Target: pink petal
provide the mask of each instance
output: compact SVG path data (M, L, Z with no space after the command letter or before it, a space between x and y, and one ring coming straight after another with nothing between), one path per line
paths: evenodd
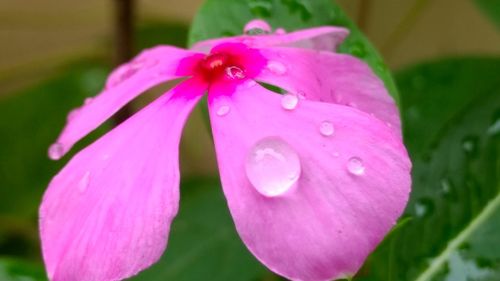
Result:
M277 72L270 69L262 72L254 79L280 87L290 92L311 100L328 102L350 106L371 114L391 126L397 133L401 135L401 125L398 110L392 98L388 93L382 81L377 77L366 63L352 56L327 52L317 52L310 50L287 48L265 48L260 50L262 55L269 60L269 64L281 64L286 71Z
M120 280L133 275L157 261L166 247L170 224L178 209L179 191L178 147L182 128L189 113L204 92L203 84L188 80L161 97L94 143L77 154L51 182L44 196L40 209L40 228L44 258L49 278L54 281L91 280Z
M203 52L208 53L213 47L222 43L244 43L251 47L285 46L289 46L312 49L334 51L336 48L347 36L349 32L347 29L340 27L323 26L295 31L290 33L278 33L266 35L251 36L246 35L231 37L212 39L198 42L193 45L192 49Z
M265 90L259 85L238 87L232 96L223 88L211 87L209 94L210 115L221 179L230 210L241 238L252 253L271 270L293 280L324 281L352 275L360 268L368 254L373 250L395 223L402 212L408 199L411 182L410 174L411 164L400 138L386 124L364 112L349 107L300 99L296 107L283 108L281 104L283 97ZM275 161L256 165L266 155ZM222 107L230 108L223 114L219 114ZM300 175L295 183L296 175Z
M55 160L60 158L79 140L97 127L103 122L119 110L123 106L140 94L153 86L172 79L186 75L178 71L178 64L181 59L195 55L195 53L183 50L178 48L166 46L160 46L143 52L130 62L119 67L110 75L106 84L106 88L98 95L94 98L87 99L84 105L80 108L73 110L68 118L68 122L56 142L51 148L48 155Z

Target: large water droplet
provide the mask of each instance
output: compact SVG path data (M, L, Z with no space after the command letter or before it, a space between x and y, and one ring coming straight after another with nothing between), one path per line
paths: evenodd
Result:
M281 103L282 107L287 110L292 110L296 108L298 104L298 98L296 95L290 94L286 94L282 96Z
M299 157L295 150L287 143L279 137L269 137L261 140L252 147L247 157L245 165L246 174L249 180L258 192L269 197L282 195L293 187L299 178L301 171L301 166Z
M90 183L90 172L87 171L84 175L80 180L78 183L78 188L81 193L85 192L88 187Z
M230 66L225 69L226 73L227 76L232 79L241 79L245 78L245 74L244 72L241 68L234 66Z
M286 66L282 63L277 61L269 61L267 64L267 68L273 73L277 75L281 75L285 74L287 70Z
M332 136L334 133L334 128L333 124L329 121L322 121L319 128L321 134L324 136Z
M271 33L271 29L270 25L266 22L262 20L258 19L249 22L245 25L244 29L244 33L248 35L258 35L269 34Z
M64 154L64 148L62 144L58 143L54 143L49 147L48 154L49 158L53 160L59 160Z
M221 106L217 109L216 114L219 116L224 116L228 114L230 110L230 107L227 105L223 105Z
M363 175L365 171L365 167L364 167L362 159L361 159L357 157L353 157L349 159L347 164L347 168L350 173L354 175Z

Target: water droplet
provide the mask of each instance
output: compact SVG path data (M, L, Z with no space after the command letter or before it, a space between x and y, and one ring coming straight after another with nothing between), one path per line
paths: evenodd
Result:
M302 91L298 91L297 94L298 98L303 100L306 99L306 93Z
M48 154L49 158L53 160L59 160L64 154L64 148L62 144L58 143L54 143L49 147Z
M227 76L232 79L242 79L246 77L244 72L241 68L234 66L230 66L225 69L226 73Z
M363 162L360 158L356 157L353 157L349 159L347 164L347 168L350 173L354 175L363 175L365 171L365 166L364 168Z
M321 134L324 136L332 136L334 133L334 128L333 124L329 121L322 121L319 128Z
M83 176L78 183L78 188L82 193L85 192L90 183L90 172L87 171Z
M479 140L479 138L475 136L466 136L462 141L462 148L466 154L466 155L471 156L477 155L478 146Z
M335 157L339 157L340 156L339 152L333 152L333 156Z
M488 129L487 131L489 135L493 136L499 134L500 132L500 118L497 118L491 125Z
M267 64L267 68L273 73L277 75L281 75L285 74L287 70L286 66L282 63L277 61L269 61Z
M275 30L275 34L278 35L282 35L286 34L286 30L283 28L278 28Z
M79 114L80 110L79 108L76 108L72 110L68 113L67 117L67 121L70 122Z
M224 116L228 114L230 110L230 107L227 105L224 105L220 106L217 110L216 114L219 116Z
M282 107L287 110L292 110L296 108L298 104L298 97L292 94L286 94L282 96L281 103Z
M271 33L271 29L270 25L266 22L262 20L258 19L249 22L245 25L244 29L244 33L248 35L258 35L269 34Z
M249 180L259 193L269 197L282 195L292 188L299 178L301 171L301 166L299 157L295 150L285 141L278 137L267 137L256 143L250 150L246 160L245 166L246 174Z
M415 204L415 215L420 218L428 217L429 216L433 213L434 209L434 204L432 200L427 198L421 198L423 199L419 199Z
M356 42L352 44L349 50L350 54L351 54L357 57L362 58L366 56L367 54L367 52L364 44L360 42Z
M84 105L87 105L91 103L94 99L95 98L89 97L87 98L85 98L84 103Z

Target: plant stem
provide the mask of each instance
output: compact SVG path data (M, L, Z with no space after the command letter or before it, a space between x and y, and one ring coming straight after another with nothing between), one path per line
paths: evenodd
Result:
M134 45L134 16L135 0L113 0L115 13L114 30L115 44L114 61L116 66L128 61L132 58ZM126 105L112 117L113 122L118 125L132 115L132 110L129 105Z

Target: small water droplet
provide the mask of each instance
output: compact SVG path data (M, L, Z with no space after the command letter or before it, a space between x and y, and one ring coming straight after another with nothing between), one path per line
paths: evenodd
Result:
M477 155L478 146L479 138L475 136L466 136L462 141L462 148L466 154L466 155L471 156Z
M90 183L90 172L87 171L83 176L78 183L78 188L81 193L85 192L88 187Z
M70 122L79 114L80 110L79 108L76 108L72 110L68 113L67 117L67 121Z
M282 139L278 137L267 137L256 143L250 150L246 160L245 167L247 177L257 191L263 195L269 197L282 195L292 188L300 177L301 170L301 166L299 157L295 150L286 142Z
M241 68L234 66L230 66L225 69L226 73L227 76L232 79L242 79L246 77L244 72Z
M275 34L278 35L282 35L286 34L286 30L283 28L278 28L275 30Z
M298 91L297 94L298 98L303 100L306 99L306 93L302 91Z
M427 198L421 198L423 199L419 199L415 204L415 215L420 218L428 217L429 216L433 213L434 209L434 204L432 200Z
M298 104L298 98L296 95L290 94L286 94L282 96L281 103L282 107L287 110L292 110L296 108Z
M53 160L59 160L64 154L64 148L62 144L58 143L54 143L49 147L48 154L49 158Z
M349 159L347 164L347 168L350 173L354 175L363 175L365 171L365 166L364 168L363 162L360 158L356 157L353 157Z
M269 61L267 64L267 68L273 73L277 75L281 75L285 74L287 70L286 66L282 63L277 61Z
M263 20L257 19L249 22L245 25L244 29L244 33L248 35L257 35L270 34L271 32L271 28L269 24L265 21Z
M334 133L334 128L333 124L329 121L322 121L319 128L321 134L324 136L332 136Z
M219 116L224 116L228 114L230 110L230 107L227 105L224 105L220 106L217 110L216 114Z
M496 135L500 133L500 118L498 118L491 124L492 125L488 128L487 133L492 136Z
M339 157L340 156L339 152L333 152L333 156L335 157Z
M84 103L84 105L87 105L91 103L94 99L95 98L89 97L87 98L85 98Z

